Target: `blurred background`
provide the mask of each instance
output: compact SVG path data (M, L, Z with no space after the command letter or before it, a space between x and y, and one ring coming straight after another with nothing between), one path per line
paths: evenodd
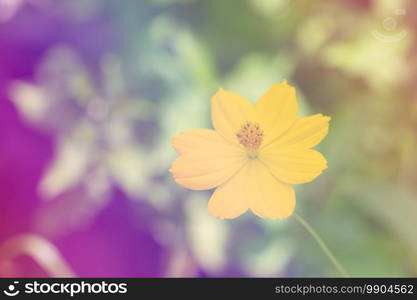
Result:
M235 220L222 221L209 215L206 208L211 191L188 191L175 184L168 171L176 155L171 145L171 137L183 130L210 127L210 98L220 86L236 92L254 101L274 83L287 79L297 90L302 115L324 113L332 117L329 135L319 147L328 160L329 168L313 183L297 186L297 211L314 226L352 276L417 276L417 84L416 1L366 0L270 0L208 1L186 0L121 1L103 0L74 1L66 0L0 0L0 276L32 276L173 277L339 276L315 242L293 217L282 221L259 219L249 213Z

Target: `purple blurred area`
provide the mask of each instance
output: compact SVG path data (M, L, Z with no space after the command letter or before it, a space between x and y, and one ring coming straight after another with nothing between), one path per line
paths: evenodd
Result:
M116 44L112 23L100 16L79 22L62 13L53 14L44 9L30 5L23 5L9 21L0 23L0 199L0 246L12 237L24 233L37 233L34 224L34 216L40 213L46 206L45 199L40 199L37 187L47 167L54 155L54 137L35 130L22 120L9 98L9 84L16 80L34 81L34 71L47 51L52 47L58 44L70 45L90 68L94 70L101 54L111 51ZM113 193L111 199L89 224L65 234L57 234L48 240L54 244L73 269L77 276L160 276L162 249L142 227L135 226L128 200L120 193ZM45 276L45 272L31 258L16 258L14 269L8 273L0 269L0 276ZM54 222L47 225L53 227Z

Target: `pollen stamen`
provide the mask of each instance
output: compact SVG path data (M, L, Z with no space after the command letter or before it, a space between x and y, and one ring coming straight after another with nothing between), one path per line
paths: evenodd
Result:
M246 122L240 129L236 134L236 136L238 139L240 144L241 144L247 149L248 153L251 158L255 158L257 155L257 150L260 146L262 144L263 136L263 132L260 127L257 123Z

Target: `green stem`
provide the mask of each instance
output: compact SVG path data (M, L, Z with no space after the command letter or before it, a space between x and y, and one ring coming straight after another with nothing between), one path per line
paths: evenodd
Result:
M294 214L296 218L312 236L313 237L330 260L338 271L343 277L349 277L348 273L347 273L343 267L328 247L320 236L312 227L312 226L307 223L301 216L296 213L294 213Z

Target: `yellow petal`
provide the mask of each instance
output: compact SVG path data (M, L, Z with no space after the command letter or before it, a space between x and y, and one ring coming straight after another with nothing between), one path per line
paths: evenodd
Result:
M236 137L236 134L242 125L247 122L253 120L253 116L254 106L247 100L235 93L221 89L212 97L212 110L211 114L212 118L213 126L219 133L229 140L235 143L239 143Z
M237 173L228 181L216 189L209 202L208 209L212 215L222 218L234 218L244 213L249 207L254 213L260 217L265 218L279 219L288 217L293 213L295 205L295 196L294 191L291 186L285 183L278 181L260 161L256 160L249 160L241 170Z
M316 145L327 135L329 126L329 121L331 118L327 116L323 116L322 114L317 114L315 115L298 119L289 130L280 137L270 144L265 146L264 149L272 148L277 149L287 147L310 148Z
M264 132L264 137L263 144L266 145L278 137L283 133L295 122L298 109L298 105L296 99L295 90L292 86L288 85L286 81L273 85L257 102L255 108L256 121L257 121Z
M276 178L284 182L291 184L297 184L309 182L321 174L324 169L327 168L327 163L324 157L317 151L310 149L302 149L286 147L287 148L269 148L268 151L262 151L259 158L269 169Z
M293 213L295 206L295 194L293 189L290 185L277 180L263 163L258 160L252 160L248 162L248 170L246 173L249 177L249 181L246 192L248 196L249 205L252 211L258 216L263 218L280 219L288 217Z
M214 152L217 154L239 154L243 151L233 143L227 140L214 130L206 129L196 129L183 132L173 138L172 142L174 147L178 154L194 154L199 153Z
M250 179L247 174L248 170L248 164L247 164L230 179L225 183L217 188L210 199L208 205L208 209L209 213L222 219L230 219L235 218L242 214L248 210L248 196L246 189L250 181Z
M172 168L170 169L176 182L184 187L195 190L204 190L213 188L225 182L243 166L247 158L244 151L237 145L231 143L214 131L206 129L186 131L173 138L173 144L175 148L181 156L173 162Z

